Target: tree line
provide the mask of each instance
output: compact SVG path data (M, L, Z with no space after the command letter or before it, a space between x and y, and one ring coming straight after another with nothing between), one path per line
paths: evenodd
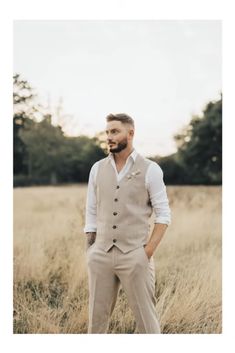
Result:
M156 157L152 159L157 161L160 164L164 171L165 179L168 184L181 184L196 185L200 184L209 185L218 185L222 184L222 94L220 99L207 104L201 116L193 116L189 124L186 126L178 133L174 137L177 144L177 152L171 155L161 158Z
M14 108L13 123L14 145L13 151L14 173L14 186L41 185L67 183L87 182L91 166L98 160L107 156L107 149L102 131L93 138L83 135L74 137L66 136L61 126L52 124L52 114L41 105L35 103L36 94L27 81L22 79L18 73L13 76L13 100ZM166 157L149 156L150 159L157 161L164 171L164 179L166 184L212 184L216 185L222 183L222 97L218 100L207 104L201 117L195 116L191 119L190 123L174 136L177 146L177 152Z

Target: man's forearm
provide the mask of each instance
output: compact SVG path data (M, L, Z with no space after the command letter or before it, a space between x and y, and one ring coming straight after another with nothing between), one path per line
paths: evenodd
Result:
M168 226L167 224L156 223L153 230L152 234L148 242L145 247L145 250L149 258L151 257L159 244Z
M86 233L87 237L87 247L88 249L90 245L91 246L95 241L96 237L96 232L88 232Z

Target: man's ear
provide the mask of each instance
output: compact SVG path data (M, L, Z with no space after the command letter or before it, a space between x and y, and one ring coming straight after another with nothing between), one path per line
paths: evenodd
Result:
M130 136L133 137L134 135L134 129L131 128L129 131Z

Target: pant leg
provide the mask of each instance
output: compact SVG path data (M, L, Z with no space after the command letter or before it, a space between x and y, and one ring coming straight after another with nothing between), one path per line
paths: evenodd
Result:
M153 257L149 260L143 246L128 253L124 254L120 252L119 258L120 260L116 272L121 282L123 289L125 292L130 306L134 315L139 333L153 333L160 334L160 327L155 306L156 302L155 291L155 270Z
M94 244L91 248L87 250L88 281L89 285L89 316L88 333L107 333L109 323L109 319L111 315L115 305L117 297L120 284L120 280L115 274L113 270L112 261L112 248L108 253L98 247Z

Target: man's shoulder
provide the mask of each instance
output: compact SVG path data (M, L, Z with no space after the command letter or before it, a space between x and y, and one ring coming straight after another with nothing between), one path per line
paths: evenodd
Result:
M105 157L97 161L92 165L92 169L94 169L98 168L100 164L105 163L109 160L108 156Z
M160 168L161 168L160 166L156 161L151 159L147 157L141 156L143 155L137 154L140 156L138 157L142 159L142 161L143 161L149 165L150 166L151 164L151 167Z
M109 161L109 155L97 161L95 164L97 164L97 165L105 163Z
M148 167L148 171L151 171L159 174L159 173L161 174L163 172L161 167L160 166L156 161L146 157L141 156L147 165Z

